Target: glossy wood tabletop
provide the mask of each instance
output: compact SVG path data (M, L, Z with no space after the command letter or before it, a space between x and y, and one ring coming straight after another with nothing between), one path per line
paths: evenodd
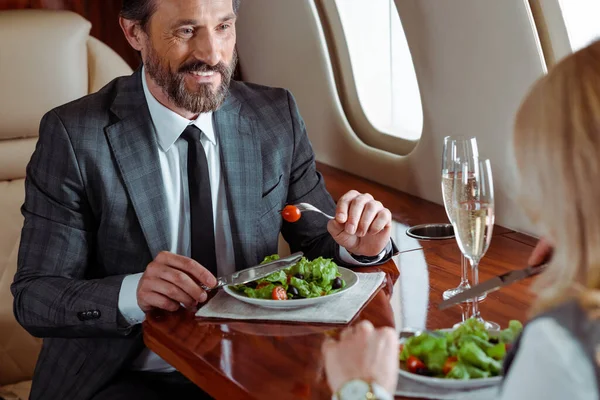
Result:
M321 344L327 336L336 336L344 326L308 324L248 322L221 320L203 320L195 317L192 313L181 310L175 313L157 313L150 315L144 323L144 340L148 346L216 399L328 399L331 394L326 384L321 354ZM383 270L387 275L386 281L349 325L364 319L372 321L375 326L391 326L399 330L406 327L417 328L447 328L460 321L464 311L460 305L443 311L437 309L444 290L457 285L460 279L460 253L455 240L421 241L408 238L405 233L407 227L422 223L447 221L443 207L349 175L319 164L332 196L336 199L351 188L370 193L392 210L395 220L393 238L402 250L393 260L379 267L357 269L362 272ZM480 279L485 280L509 270L523 268L536 240L532 238L497 226L490 248L480 264ZM529 282L522 282L490 294L480 307L482 316L505 327L510 319L525 320L532 297L528 290Z

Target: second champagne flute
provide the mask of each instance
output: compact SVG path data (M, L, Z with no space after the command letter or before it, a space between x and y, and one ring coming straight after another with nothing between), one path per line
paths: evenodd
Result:
M475 137L454 136L446 136L444 142L442 156L442 166L441 177L442 195L446 213L451 224L455 227L455 219L453 203L453 178L455 174L455 164L461 159L466 159L478 156L478 151L477 142ZM443 292L443 299L446 300L465 290L470 288L468 277L468 262L464 255L461 254L461 279L458 287L448 289ZM480 301L484 298L480 296Z
M455 215L455 232L457 241L461 251L470 261L473 273L473 285L479 284L478 268L480 261L486 253L491 241L495 217L493 184L490 160L479 160L476 156L465 160L461 160L455 169L455 173L453 181L453 203ZM500 330L498 323L483 320L479 312L478 299L474 298L472 302L473 317L483 322L487 330Z

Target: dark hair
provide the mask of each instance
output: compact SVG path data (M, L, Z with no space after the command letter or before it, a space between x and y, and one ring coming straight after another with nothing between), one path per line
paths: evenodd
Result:
M123 18L131 20L139 21L142 27L145 28L149 20L156 10L156 5L155 0L123 0L120 14ZM237 14L240 6L241 0L232 0L234 13Z

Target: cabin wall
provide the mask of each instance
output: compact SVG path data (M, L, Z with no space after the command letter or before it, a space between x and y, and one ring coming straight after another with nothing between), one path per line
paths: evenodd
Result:
M497 223L521 231L532 233L533 229L520 212L515 199L513 162L510 156L510 135L513 117L529 86L547 70L529 2L525 0L456 0L450 1L428 0L395 0L410 48L421 93L424 121L422 137L414 150L406 156L400 156L366 146L352 130L342 105L337 77L330 58L333 52L326 40L327 28L319 17L320 0L253 0L243 2L238 23L238 45L243 79L257 83L288 88L295 96L319 161L395 188L441 204L440 171L443 138L448 135L472 135L477 137L481 156L491 159L495 184Z

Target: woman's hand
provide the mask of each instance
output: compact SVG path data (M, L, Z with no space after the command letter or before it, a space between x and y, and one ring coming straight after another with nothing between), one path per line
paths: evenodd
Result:
M530 256L528 261L528 265L533 266L537 266L543 264L547 262L552 258L553 251L553 247L545 238L541 238L532 252Z
M375 329L369 321L363 321L345 330L341 333L339 342L328 337L323 344L323 352L326 372L329 385L334 394L346 383L352 380L357 379L378 384L391 394L395 392L397 381L397 375L399 355L399 345L397 336L394 329L387 327Z

